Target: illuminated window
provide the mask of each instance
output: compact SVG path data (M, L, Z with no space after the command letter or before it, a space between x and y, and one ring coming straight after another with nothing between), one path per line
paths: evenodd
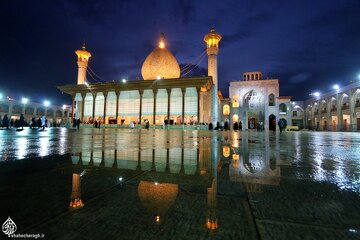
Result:
M287 112L287 108L286 104L282 103L279 105L279 113L282 114L286 114Z
M232 101L232 107L239 107L239 104L238 95L234 95Z
M226 116L230 115L230 106L228 105L224 105L223 108L223 115Z
M174 88L171 90L170 101L170 115L181 116L182 114L182 93L180 88Z
M93 116L92 115L93 105L93 95L91 93L87 93L85 97L84 110L84 116L89 117Z
M99 92L101 93L97 93L96 99L95 102L95 116L103 116L104 112L104 99L105 101L103 93Z
M120 92L119 101L119 115L122 116L137 116L139 115L140 107L140 95L138 91L136 90L132 90L134 91L124 91Z
M191 88L186 88L185 99L185 112L184 114L185 116L194 115L196 116L197 114L197 104L198 106L197 99L197 92L195 87Z
M233 122L238 122L239 120L239 116L236 114L234 114L233 117Z
M159 89L157 93L156 100L156 115L167 115L168 107L168 95L166 89Z
M143 96L142 99L142 116L151 116L153 115L154 99L153 91L151 90L144 90Z
M116 92L109 92L107 97L106 110L106 116L115 117L116 115L116 103L117 97L115 93Z

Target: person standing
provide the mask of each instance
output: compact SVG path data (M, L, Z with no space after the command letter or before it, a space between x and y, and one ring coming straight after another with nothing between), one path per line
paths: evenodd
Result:
M20 127L23 129L24 129L24 126L25 122L23 114L21 114L19 122Z
M46 117L44 116L41 117L41 122L42 130L45 130L46 122Z
M3 127L6 127L6 129L9 129L9 119L6 113L3 118Z
M79 130L81 122L81 120L79 119L77 119L76 124L77 129Z

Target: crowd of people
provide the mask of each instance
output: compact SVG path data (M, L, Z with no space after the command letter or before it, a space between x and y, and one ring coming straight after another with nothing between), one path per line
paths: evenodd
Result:
M24 129L24 127L28 127L32 129L36 128L40 128L45 129L45 127L60 127L60 124L55 122L52 123L47 120L45 116L41 116L43 117L37 119L37 120L33 117L30 121L26 121L23 114L21 114L19 119L9 119L9 118L6 113L4 116L0 116L0 127L8 129L13 128L20 129Z

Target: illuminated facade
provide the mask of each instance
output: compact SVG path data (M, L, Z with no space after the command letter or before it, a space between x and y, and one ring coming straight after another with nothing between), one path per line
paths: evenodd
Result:
M218 111L217 84L217 59L218 46L221 36L211 29L211 32L204 37L208 47L209 72L208 77L203 77L181 78L179 65L176 59L166 47L164 35L161 35L158 47L150 53L144 62L141 71L144 80L122 83L108 82L110 83L89 84L85 81L86 77L86 71L91 54L84 49L75 51L78 57L78 78L77 85L68 85L57 87L63 92L72 96L72 106L73 118L81 119L83 123L92 123L96 121L106 124L128 125L132 122L141 123L147 121L151 124L159 125L168 124L194 124L202 122L218 121Z
M360 131L360 82L356 81L348 85L329 92L305 101L305 123L307 128L311 129L333 131Z
M299 126L301 129L304 125L303 120L303 114L302 103L298 102L296 105L291 101L291 97L285 96L279 96L279 79L262 79L262 72L247 72L243 74L243 79L239 81L231 81L229 88L229 99L223 99L221 106L221 112L222 120L229 122L231 124L242 121L242 129L256 129L259 123L263 124L265 130L272 130L277 128L277 123L279 119L285 119L288 125Z
M22 113L26 122L29 123L32 118L38 119L45 115L49 122L53 123L53 122L65 124L68 118L71 114L67 105L63 107L52 105L48 106L44 106L44 104L37 103L33 102L29 102L23 103L22 101L9 98L4 99L0 99L0 117L2 117L6 114L8 118L13 120L20 119Z

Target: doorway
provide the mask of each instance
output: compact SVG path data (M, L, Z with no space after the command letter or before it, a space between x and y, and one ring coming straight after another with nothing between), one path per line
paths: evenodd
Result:
M275 131L276 129L276 119L275 115L271 114L269 117L269 130L271 131Z

